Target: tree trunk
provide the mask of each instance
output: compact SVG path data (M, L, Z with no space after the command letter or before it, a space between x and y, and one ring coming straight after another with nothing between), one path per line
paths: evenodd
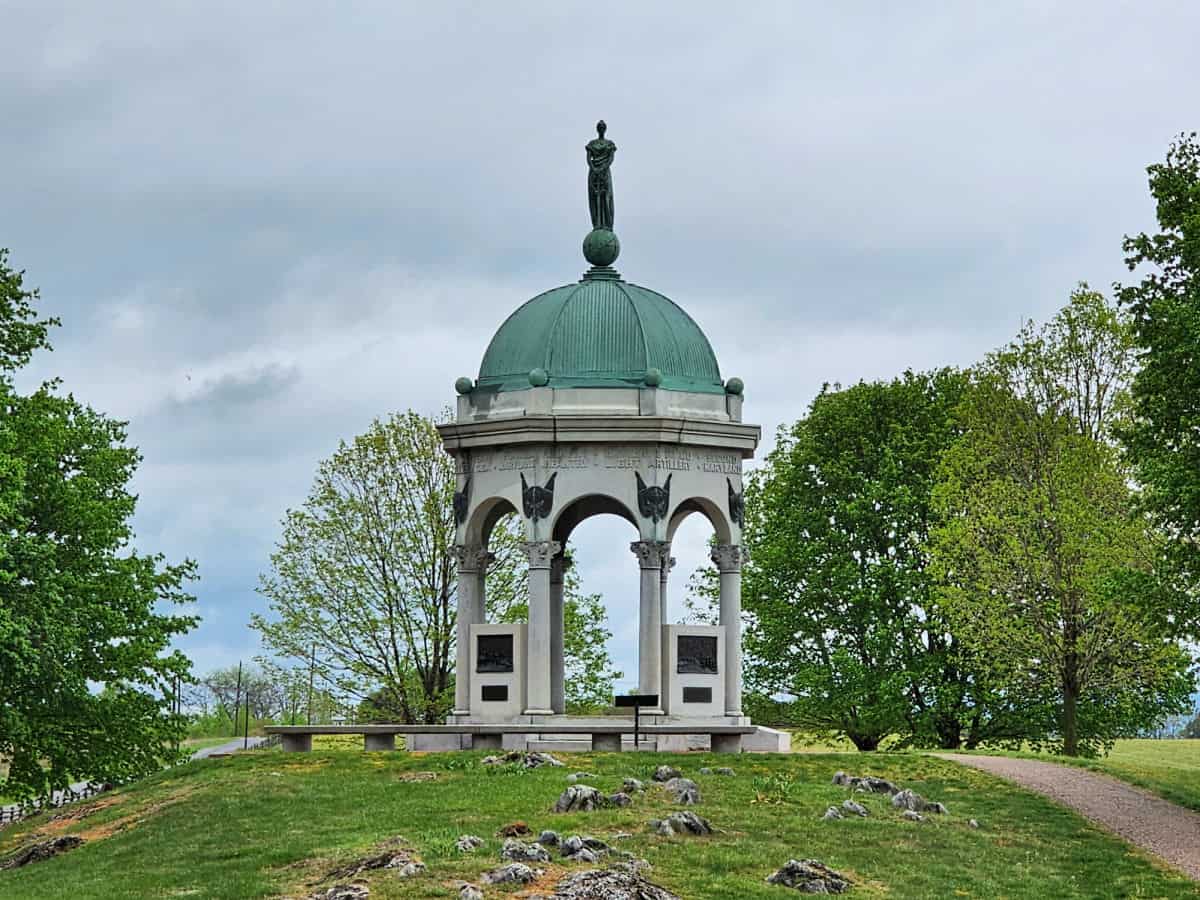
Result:
M1064 684L1063 695L1062 730L1064 755L1074 757L1079 755L1078 746L1077 723L1077 692L1075 687L1068 678L1068 682Z
M877 750L880 741L880 737L875 735L867 735L855 733L847 733L847 737L852 741L859 752L869 752Z

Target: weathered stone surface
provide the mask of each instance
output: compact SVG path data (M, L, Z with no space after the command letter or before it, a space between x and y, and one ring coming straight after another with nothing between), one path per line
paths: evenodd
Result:
M913 810L906 810L903 814L904 819L918 822L923 821L924 817L919 813Z
M522 863L514 862L484 873L481 880L486 884L527 884L535 880L541 875L542 870L536 870Z
M698 774L703 775L713 775L713 769L709 767L702 767L698 770Z
M969 827L977 830L980 826L979 822L975 819L970 819L968 822Z
M625 807L631 805L632 799L629 794L622 792L616 792L609 796L607 801L611 806L618 807Z
M557 832L550 830L542 830L536 842L547 847L557 846L560 842L560 838Z
M575 783L582 780L590 779L594 779L596 776L590 773L584 772L575 772L568 775L566 779L569 783Z
M498 830L497 835L503 837L519 837L526 836L531 834L531 830L525 821L517 821L506 825Z
M842 803L842 809L846 811L862 817L867 817L869 813L868 809L853 800L847 799Z
M776 884L795 889L802 893L819 894L838 894L846 892L851 886L849 879L818 861L810 859L801 861L791 859L782 868L766 878L768 883Z
M848 787L852 789L873 793L885 793L894 795L900 790L897 786L885 779L872 776L861 777L848 775L844 772L840 771L833 776L832 783L836 785Z
M622 787L622 792L629 794L645 791L643 782L635 778L625 778Z
M928 801L913 791L906 789L895 794L892 798L892 805L897 808L918 812L932 812L938 814L947 814L947 808L939 802Z
M484 844L484 840L480 837L472 835L462 835L456 841L456 849L461 852L469 853L474 851Z
M666 836L678 834L705 835L713 833L711 825L707 820L691 811L683 811L673 813L663 820L651 820L650 826L656 833Z
M656 770L653 776L653 780L660 782L667 782L672 779L681 777L682 773L677 769L671 766L665 765L660 765Z
M464 882L459 885L459 900L484 900L484 895L481 889L477 886L473 884Z
M560 796L553 807L556 813L591 811L602 807L606 801L604 797L596 788L586 785L576 784L568 787Z
M571 873L561 880L547 900L683 900L678 896L648 881L638 873L624 865L602 870L594 869Z
M338 880L352 878L364 872L381 869L392 869L401 877L409 877L425 870L425 865L415 857L415 851L411 848L403 845L403 839L393 838L381 843L382 852L361 858L331 871L326 875L324 880Z
M844 818L843 814L836 806L829 806L825 812L821 817L824 820L830 821L835 820L840 820Z
M76 848L85 842L82 838L76 835L63 835L56 838L35 843L24 848L0 865L0 869L9 869L18 868L29 864L43 861Z
M692 780L681 777L675 777L666 782L664 787L674 795L675 802L681 805L694 805L701 802L701 797L698 785Z
M721 767L717 767L714 771L716 775L727 777L734 777L736 774L732 768L725 766Z
M364 883L357 882L348 884L336 885L310 894L308 900L366 900L369 896L369 887Z
M529 843L513 838L505 839L501 852L501 858L510 861L528 863L550 863L550 855L544 847L536 843Z
M505 754L488 756L482 761L483 765L519 764L525 768L531 769L546 765L563 768L564 764L550 754L533 751L514 751Z

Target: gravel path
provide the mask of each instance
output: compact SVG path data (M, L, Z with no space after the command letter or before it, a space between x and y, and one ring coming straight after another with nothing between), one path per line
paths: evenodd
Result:
M1003 757L951 754L936 754L941 757L997 775L1055 800L1181 870L1192 878L1200 881L1200 814L1108 776L1080 768L1043 761Z

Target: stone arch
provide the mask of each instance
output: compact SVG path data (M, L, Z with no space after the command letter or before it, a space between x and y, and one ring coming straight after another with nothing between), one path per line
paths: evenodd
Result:
M719 544L733 544L733 526L726 511L709 498L698 496L685 499L677 505L668 520L666 538L668 542L672 541L679 526L689 515L697 513L702 515L711 523Z
M552 529L552 539L565 545L574 529L585 520L596 515L611 514L624 519L632 525L635 530L639 529L638 519L625 503L607 494L592 493L579 496L566 503L556 512Z
M499 496L485 499L475 504L468 517L464 532L464 544L486 547L495 526L506 514L518 512L516 505L506 497Z

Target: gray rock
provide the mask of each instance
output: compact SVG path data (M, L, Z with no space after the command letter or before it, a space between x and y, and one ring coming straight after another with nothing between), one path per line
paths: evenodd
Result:
M904 819L918 822L923 821L924 817L919 813L913 810L906 810L903 814Z
M514 838L510 838L505 841L501 851L501 858L510 861L528 863L549 863L551 858L547 850L538 843L528 843Z
M669 820L659 820L655 819L650 821L649 825L653 832L662 836L674 836L675 832Z
M353 878L365 872L382 869L394 870L402 877L408 877L425 870L424 864L415 858L413 849L402 846L400 839L390 839L379 846L390 848L383 852L361 858L335 869L327 874L324 880L339 880Z
M584 836L582 840L585 847L595 852L602 853L609 852L610 846L602 840L589 836Z
M848 775L844 772L839 771L833 777L832 781L834 785L844 786L856 790L872 793L879 793L896 794L901 789L886 779L870 776L861 777Z
M709 767L702 767L698 770L698 774L703 775L713 775L713 769Z
M692 780L678 776L666 782L664 786L668 791L674 794L675 802L681 805L695 805L702 801L698 785Z
M537 840L540 845L551 847L559 845L560 838L556 831L549 830L543 830Z
M712 834L713 830L708 820L690 811L683 811L670 814L665 821L669 824L673 832L679 834L705 835Z
M976 829L980 828L979 822L975 819L970 819L968 822L969 827Z
M516 862L497 868L483 874L482 881L486 884L527 884L535 880L542 874L542 869L535 870L522 863Z
M590 773L584 772L576 772L568 775L566 779L569 783L575 783L582 780L589 779L594 779L596 776Z
M1 864L0 869L7 869L18 868L33 863L44 861L60 854L74 849L85 843L84 839L76 835L62 835L55 838L38 842L24 848Z
M553 894L548 896L545 900L683 900L678 896L648 881L635 871L631 871L627 866L617 866L602 870L593 869L571 873L559 882Z
M906 789L895 794L892 798L892 807L918 812L932 812L938 814L947 814L947 809L943 804L926 800L918 794L910 790Z
M459 884L459 900L484 900L484 896L481 889L477 886L473 884L464 882Z
M800 861L791 859L784 866L766 879L767 883L776 884L795 889L802 893L819 894L838 894L846 892L852 885L849 879L816 860L811 859Z
M480 837L472 835L463 835L458 838L455 845L457 850L461 852L468 853L473 852L484 844L484 840Z
M850 799L843 801L842 808L848 812L855 814L861 817L867 817L870 813L864 806Z
M483 759L482 764L490 766L506 764L518 764L527 769L534 769L542 766L563 767L564 763L558 760L550 754L532 751L512 751L506 754L489 756Z
M607 801L611 806L618 807L627 807L632 803L632 799L629 794L622 792L616 792L609 796Z
M677 769L671 766L665 765L660 765L656 770L653 776L653 780L659 782L668 782L673 779L681 777L682 773Z
M554 811L558 813L592 811L604 806L605 798L596 788L587 785L575 784L569 786L560 796L554 805Z
M829 806L823 815L821 816L822 820L828 820L828 821L845 819L843 814L836 806Z
M578 862L589 864L596 864L599 860L599 854L585 847L581 849L571 858Z
M635 778L626 778L623 782L621 790L625 793L631 794L644 791L645 789L644 783Z
M369 887L364 883L357 882L353 883L332 886L309 895L308 900L366 900L369 896Z
M585 847L582 836L574 835L564 839L561 843L560 851L564 857L570 857L576 854Z
M719 767L714 770L716 775L727 777L735 777L736 773L731 767Z

